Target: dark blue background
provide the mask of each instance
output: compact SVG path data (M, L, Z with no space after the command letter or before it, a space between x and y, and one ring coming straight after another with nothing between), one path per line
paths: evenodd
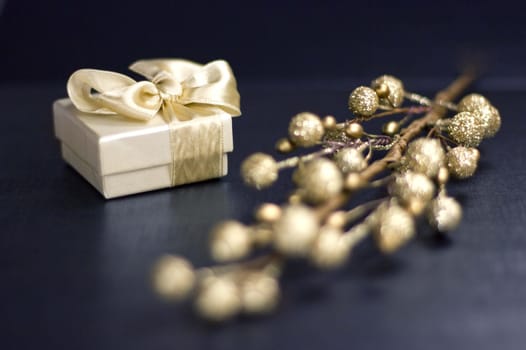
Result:
M138 1L95 0L85 1L59 0L8 0L0 21L0 41L2 52L0 59L0 77L1 81L50 79L64 81L72 71L81 67L94 67L125 72L127 65L138 58L159 57L183 57L203 62L222 57L232 63L238 76L261 79L281 77L342 77L366 75L371 71L387 71L397 75L433 76L452 73L458 66L476 57L490 65L491 76L505 77L525 76L526 27L524 23L524 7L521 1L359 1L306 0L302 1L213 1L209 0L191 1L160 0Z
M524 349L526 342L526 165L525 160L526 34L521 3L472 1L412 2L350 2L312 1L218 2L138 1L8 0L0 17L0 161L0 350L8 349L305 349ZM243 158L255 151L271 151L275 140L285 135L289 117L306 109L347 119L346 101L350 89L386 72L400 76L410 90L430 94L449 83L460 66L473 61L486 63L486 74L470 91L484 92L501 111L504 126L496 138L482 143L480 169L472 180L452 183L449 190L464 206L464 221L449 238L435 238L423 227L418 238L392 257L383 257L368 240L354 252L348 265L334 273L317 273L300 261L288 267L283 280L283 301L277 313L269 317L239 320L214 328L195 319L187 305L165 305L152 292L148 282L151 265L164 252L183 254L200 267L210 261L206 248L208 231L219 219L234 218L250 223L252 208L264 201L281 202L291 188L289 174L283 175L275 188L260 192L243 187L238 171ZM229 176L219 180L107 201L60 158L58 142L53 137L51 101L65 96L65 81L71 72L84 66L126 72L127 65L138 58L176 56L203 62L222 57L231 62L239 82L243 115L234 121L235 150L229 157Z

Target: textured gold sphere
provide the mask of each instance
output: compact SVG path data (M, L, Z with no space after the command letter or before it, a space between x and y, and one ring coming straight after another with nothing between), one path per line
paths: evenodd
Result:
M241 286L241 297L243 309L247 314L262 314L270 312L275 308L279 300L280 291L278 283L275 278L259 272L254 272L247 275L244 279Z
M398 122L394 121L391 121L383 125L382 130L382 131L385 135L392 136L398 133L400 129L400 125Z
M244 257L250 253L252 245L252 238L248 227L236 221L228 220L216 225L212 231L210 242L211 255L216 261L221 262L236 260Z
M441 167L437 175L437 181L439 185L442 185L447 183L449 179L449 171L447 167ZM447 159L446 161L447 164ZM447 158L447 154L446 157Z
M460 146L458 146L449 150L447 154L447 166L450 173L453 177L460 179L471 177L475 172L477 168L478 163L480 156L480 152L476 148L472 148Z
M277 150L282 153L288 153L294 150L294 146L291 141L287 138L282 138L277 141L275 146L276 150Z
M326 220L326 225L331 227L340 228L344 227L347 221L347 215L345 211L335 211L328 216Z
M414 236L415 232L415 225L413 217L404 209L396 204L391 203L389 204L383 205L377 209L374 214L376 216L374 225L373 226L373 235L380 250L385 253L391 253L397 250Z
M444 165L445 159L445 153L439 140L428 138L419 138L410 143L402 162L402 168L403 168L424 174L433 179L437 174L440 168Z
M153 285L155 290L164 298L178 300L185 298L194 288L196 277L192 266L186 259L176 256L166 255L159 259L154 268L153 275Z
M368 87L364 86L360 86L351 92L348 102L348 106L352 113L358 116L371 116L378 108L379 104L379 100L378 96L374 90Z
M299 204L285 207L279 220L274 223L274 244L277 250L282 253L291 256L306 256L308 253L312 244L316 238L318 232L319 226L318 220L313 210L306 206Z
M311 262L316 266L323 269L329 269L341 266L348 258L350 250L350 246L344 238L343 233L340 229L329 226L325 226L320 229L319 235L313 245L313 246L309 256Z
M281 208L280 206L273 203L265 203L261 205L260 205L256 211L255 216L258 221L265 222L274 222L280 218L281 214Z
M238 287L234 282L228 279L219 277L208 277L203 283L202 287L195 301L195 306L199 314L204 318L208 320L217 322L226 320L231 318L240 312L242 307L242 304Z
M241 174L244 181L247 185L260 189L270 186L278 179L278 167L277 163L272 156L262 153L255 153L248 157L241 165Z
M302 168L298 169L295 177L302 196L306 201L313 203L319 203L327 200L342 191L343 187L343 177L341 172L333 161L326 158L317 158L305 164Z
M324 128L322 122L318 116L309 112L302 112L293 117L289 125L289 139L296 145L304 147L314 146L320 141L324 134Z
M458 112L476 112L480 108L484 106L489 106L492 104L485 97L479 94L473 93L465 96L461 99L457 105Z
M497 109L493 106L490 103L486 98L478 94L470 94L465 97L458 103L458 112L471 112L478 118L484 129L484 137L492 137L499 131L501 124L501 118Z
M425 205L433 198L435 191L435 185L426 175L409 171L399 174L397 174L393 182L389 185L389 190L392 195L399 199L402 204L407 205L412 201L416 200Z
M328 115L324 117L322 121L323 127L327 130L332 130L336 128L337 122L335 117L331 115Z
M493 106L487 106L480 109L475 113L480 120L483 126L484 130L484 137L488 138L494 136L500 130L501 124L501 119L499 111Z
M425 209L427 204L421 200L416 198L412 198L407 204L405 208L411 215L415 217L421 215Z
M440 195L432 201L428 209L427 217L431 226L438 231L443 232L448 232L454 230L459 224L462 218L462 206L454 199L444 195Z
M366 183L362 177L359 173L352 172L348 174L347 174L344 181L344 186L346 190L351 191L355 191L365 186Z
M344 130L346 135L352 138L360 138L363 136L364 132L362 125L358 123L354 122L346 125L345 130Z
M380 96L380 105L386 108L396 107L400 107L402 105L404 98L404 87L402 81L397 78L393 76L388 75L384 75L379 77L372 81L371 85L373 89L380 89L381 85L387 85L389 93L385 96Z
M377 86L374 89L377 94L379 98L385 98L389 96L389 87L387 84L383 83L382 83Z
M357 172L361 171L367 167L367 162L364 157L362 153L355 148L349 147L340 150L335 154L334 158L337 165L341 171L345 174L352 172Z
M452 139L459 144L469 147L476 147L480 144L484 137L485 131L484 126L480 118L475 114L471 112L460 112L453 117L448 125L447 130Z

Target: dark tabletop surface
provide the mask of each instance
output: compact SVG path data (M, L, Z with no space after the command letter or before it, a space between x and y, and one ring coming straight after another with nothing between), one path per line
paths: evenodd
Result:
M242 159L254 151L271 151L275 140L284 135L290 116L306 109L345 118L347 93L358 81L285 81L254 84L240 79L243 116L234 120L235 151L230 155L230 174L223 179L107 201L61 159L52 128L51 101L66 94L62 84L5 84L0 87L1 127L0 206L0 349L274 349L311 348L373 349L524 349L526 345L526 203L524 197L526 174L524 151L526 84L484 81L478 86L501 111L503 126L496 138L482 143L480 169L472 180L451 184L450 191L464 205L464 221L450 237L439 239L424 233L392 257L382 257L369 241L360 246L345 267L332 273L319 273L299 261L285 271L282 304L275 314L262 318L243 318L215 328L196 319L187 305L164 304L152 293L148 281L152 262L164 252L183 254L198 266L211 262L207 254L207 234L212 224L226 217L250 222L252 208L262 201L282 201L290 186L287 175L273 188L260 192L243 187L238 171ZM416 91L432 91L448 84L450 77L412 83Z

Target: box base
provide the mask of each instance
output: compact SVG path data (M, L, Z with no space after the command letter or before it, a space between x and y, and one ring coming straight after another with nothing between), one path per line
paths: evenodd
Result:
M170 175L171 168L169 164L127 172L120 173L103 176L99 175L89 164L80 157L66 144L61 141L61 150L63 159L77 171L107 199L144 192L172 187ZM225 153L222 158L223 164L222 168L224 173L221 176L227 175L228 163L227 153Z

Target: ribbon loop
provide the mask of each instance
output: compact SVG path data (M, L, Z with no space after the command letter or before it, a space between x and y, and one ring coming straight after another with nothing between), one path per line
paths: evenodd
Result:
M177 59L139 60L130 66L130 70L145 76L149 81L138 82L124 75L114 72L89 69L82 69L72 73L67 86L68 94L76 108L84 112L99 114L119 114L126 117L144 121L150 120L162 109L163 115L168 119L188 120L203 115L203 110L209 109L216 112L220 110L234 116L240 116L239 104L240 100L235 78L228 63L222 60L214 61L203 66L193 62Z

